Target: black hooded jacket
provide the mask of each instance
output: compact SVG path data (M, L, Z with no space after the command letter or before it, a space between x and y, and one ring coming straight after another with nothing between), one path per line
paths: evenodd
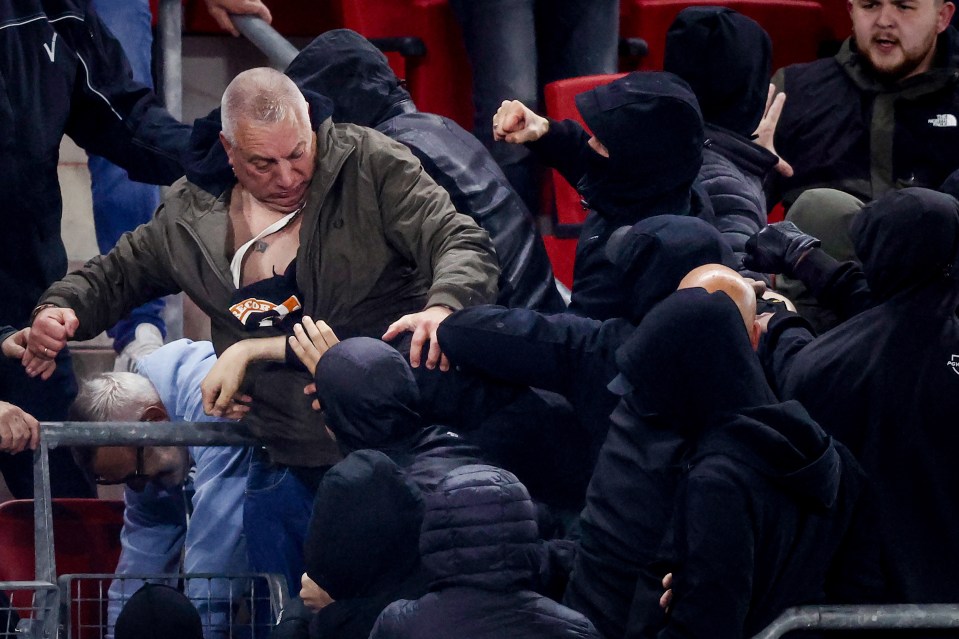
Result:
M959 480L954 454L959 448L959 431L954 427L959 409L959 251L959 203L949 196L923 189L903 189L880 198L863 209L851 227L855 247L872 291L880 303L814 341L797 355L786 378L784 395L801 401L826 430L849 447L876 483L883 512L881 534L884 567L890 578L893 600L911 602L942 602L959 600L959 502L956 491Z
M675 293L651 311L616 356L622 375L611 387L627 393L612 415L612 425L588 492L580 545L565 602L588 616L605 637L650 636L662 630L665 636L751 636L789 605L826 601L826 576L856 513L864 479L854 460L823 434L798 403L778 404L750 345L739 310L725 294L692 289ZM662 576L674 572L674 602L667 626L658 605ZM837 599L858 599L859 581L840 583L830 592ZM870 560L855 554L844 576L851 580L867 571L854 563Z
M427 581L420 566L418 544L423 512L421 491L395 462L379 451L361 450L350 454L326 473L317 492L305 544L305 561L307 575L335 601L312 616L309 629L310 639L367 639L378 615L393 600L419 596L426 593Z
M0 313L0 325L24 326L45 288L66 274L67 256L61 237L61 198L57 169L60 142L65 133L85 150L103 156L127 170L133 180L169 185L183 174L183 162L191 127L178 122L163 108L158 97L149 89L135 82L119 43L107 29L84 0L21 0L0 4L0 156L4 159L0 179L0 199L4 204L4 230L0 244L0 290L5 298Z
M285 71L302 89L321 93L334 102L333 120L337 122L349 122L373 128L408 147L421 162L427 173L448 192L457 210L470 216L489 233L495 247L501 268L498 303L508 306L559 312L565 307L556 288L550 263L541 238L527 209L489 153L478 140L448 118L418 111L406 90L393 73L385 56L367 40L353 31L343 29L325 32L302 50Z
M694 95L684 81L669 73L637 72L576 96L577 106L587 125L608 150L609 158L602 157L586 144L590 136L574 121L551 122L549 133L528 146L549 165L557 169L581 194L591 210L582 227L577 245L570 312L601 320L626 316L628 301L619 285L615 269L606 258L605 246L614 230L652 216L669 214L699 217L710 223L715 223L712 207L704 191L694 183L701 165L704 138L702 118Z
M453 363L494 378L560 393L570 401L583 431L589 433L591 468L609 427L608 417L619 399L605 387L616 376L615 352L651 308L670 294L689 271L704 264L721 262L728 258L728 248L715 228L696 218L665 215L651 217L616 232L606 247L607 256L616 269L618 287L626 291L630 304L626 317L601 321L568 313L546 315L522 309L507 309L496 306L480 306L456 312L439 325L438 336L443 350Z
M533 591L537 567L544 551L536 521L536 509L525 488L511 473L491 466L475 465L456 469L443 480L436 491L426 497L426 508L420 540L422 561L430 579L430 593L414 601L396 601L383 612L370 635L371 639L451 639L462 637L473 639L496 639L512 636L528 639L565 639L598 637L590 622L581 615Z
M763 185L765 177L778 161L775 155L753 142L751 138L764 112L770 75L771 41L760 25L751 19L726 7L689 7L680 12L667 33L664 70L675 74L687 82L696 96L705 122L705 139L699 183L710 199L717 227L741 259L746 240L766 224L767 208Z
M660 573L673 572L673 601L664 625L656 591L637 586L626 637L752 637L789 606L866 597L857 562L865 564L879 556L864 556L872 530L859 517L865 477L851 455L821 430L797 402L779 403L764 380L764 374L752 350L737 306L724 294L693 289L676 293L654 310L618 355L621 370L633 389L624 402L642 410L635 417L681 438L684 446L672 521L659 553Z

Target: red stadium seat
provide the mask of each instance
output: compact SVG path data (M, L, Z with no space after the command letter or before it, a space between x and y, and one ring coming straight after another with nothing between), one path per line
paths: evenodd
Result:
M546 186L549 192L543 201L551 201L555 203L554 236L545 236L546 246L557 278L569 288L572 284L572 274L576 243L580 226L588 213L581 203L581 198L575 189L555 171L550 171ZM544 87L546 114L555 120L572 119L584 124L575 105L575 96L594 87L610 82L626 74L615 74L588 76L555 81L548 84Z
M757 21L769 34L773 44L773 69L799 62L804 62L816 59L820 43L830 37L823 8L820 3L812 0L621 0L621 33L622 37L641 37L648 43L649 52L642 62L642 69L661 70L663 65L666 33L678 13L686 7L708 5L729 7Z
M52 505L55 558L58 575L81 573L114 573L120 552L120 531L122 527L124 504L118 500L80 499L54 499ZM0 581L29 581L35 578L35 549L33 500L14 500L0 504ZM87 606L83 611L83 619L74 619L74 626L91 628L103 618L105 609L97 610ZM30 610L30 601L18 601L19 596L29 596L29 591L12 592L12 607L23 611ZM81 588L80 596L94 601L103 596L95 591L96 583L90 582L83 585L93 588L88 592ZM94 639L83 635L80 639Z
M342 26L352 29L370 39L396 38L413 36L420 39L426 47L425 55L407 58L388 53L391 65L399 77L406 79L412 97L420 110L440 114L451 118L469 131L473 126L473 117L471 73L461 31L447 0L338 0L329 4L337 5L342 19Z

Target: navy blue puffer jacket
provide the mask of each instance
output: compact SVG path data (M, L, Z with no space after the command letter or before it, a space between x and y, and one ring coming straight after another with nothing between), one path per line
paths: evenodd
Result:
M453 470L426 499L427 507L420 539L421 562L431 578L430 593L415 601L401 600L393 603L381 614L371 635L371 639L428 638L433 639L477 639L513 637L528 639L563 638L599 638L592 624L581 615L529 589L537 568L543 560L543 547L539 539L535 507L525 487L508 471L485 465L470 465Z

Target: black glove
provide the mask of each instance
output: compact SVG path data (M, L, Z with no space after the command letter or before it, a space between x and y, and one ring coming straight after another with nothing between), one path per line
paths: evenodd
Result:
M765 273L783 274L793 276L795 268L802 257L810 250L821 245L820 240L803 232L791 222L783 221L766 226L747 240L745 247L746 255L744 259L744 266L749 269Z

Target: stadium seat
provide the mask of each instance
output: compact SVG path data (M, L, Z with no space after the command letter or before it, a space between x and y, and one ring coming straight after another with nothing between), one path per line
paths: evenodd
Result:
M412 97L420 110L450 117L469 131L473 128L472 77L460 27L453 14L447 0L337 0L328 4L336 6L342 18L342 26L351 29L372 40L416 37L426 46L422 55L402 57L387 50L391 65L399 77L406 79Z
M55 558L58 574L114 573L120 552L120 531L122 527L124 504L120 500L74 499L53 499L52 506ZM13 500L0 504L0 581L32 581L35 573L35 549L33 500ZM92 627L102 616L103 610L87 606L83 614L87 619L74 619L76 626ZM28 590L10 593L14 609L29 611L31 602L18 600L31 594ZM90 600L104 599L102 605L106 603L103 593L85 590L80 591L80 596ZM78 639L94 639L84 635Z
M642 69L661 70L663 65L666 32L679 12L686 7L708 5L729 7L756 20L769 34L773 44L773 69L799 62L811 61L817 58L820 43L830 38L823 7L820 3L812 0L622 0L620 33L624 37L640 37L646 41L649 51L642 63Z

